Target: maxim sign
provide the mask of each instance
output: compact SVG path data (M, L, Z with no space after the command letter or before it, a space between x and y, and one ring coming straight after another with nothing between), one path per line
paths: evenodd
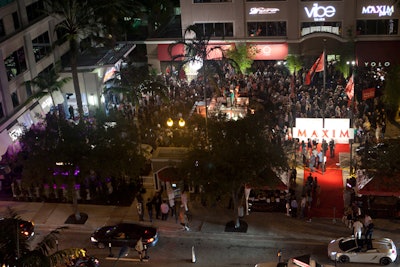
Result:
M361 14L375 14L379 16L379 17L386 16L391 16L394 12L394 6L384 5L373 5L369 6L364 6L363 5Z
M313 140L315 139L321 142L323 138L327 141L332 139L335 140L335 143L349 143L349 139L354 139L354 133L353 129L349 127L350 123L350 119L340 119L336 118L330 119L315 118L317 119L301 118L296 118L296 127L293 128L293 137L299 139L300 141L309 139Z

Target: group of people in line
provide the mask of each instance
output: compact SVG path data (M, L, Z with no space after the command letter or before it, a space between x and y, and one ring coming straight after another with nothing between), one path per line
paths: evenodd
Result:
M358 246L361 250L363 247L368 250L372 248L372 236L374 229L374 224L371 216L367 213L362 214L361 210L355 203L353 205L347 208L342 218L343 223L349 228L351 229Z
M296 194L295 190L291 189L289 191L286 198L286 215L293 217L298 217L302 219L307 219L307 221L311 222L311 209L314 205L314 207L319 207L320 203L320 198L321 188L318 182L317 177L313 177L311 172L307 177L305 185L303 186L300 204L298 203Z
M166 221L169 217L174 218L176 223L180 222L180 224L184 230L189 231L189 211L187 201L187 194L184 190L180 196L180 201L178 201L174 198L169 199L163 198L162 191L156 191L152 198L148 197L144 207L142 194L140 193L137 194L137 210L139 217L139 221L144 221L145 209L147 210L148 217L150 222L153 222L154 217L158 220Z

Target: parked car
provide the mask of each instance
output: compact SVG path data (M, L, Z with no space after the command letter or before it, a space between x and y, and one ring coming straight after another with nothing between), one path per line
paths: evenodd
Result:
M387 238L372 239L368 245L368 241L364 240L357 240L353 237L342 237L331 241L328 246L328 256L331 260L336 261L343 263L349 262L362 263L378 263L382 265L387 265L395 261L397 257L397 250L395 245L391 239Z
M114 247L122 247L126 246L131 247L135 247L137 241L141 238L144 244L148 247L155 246L158 241L159 237L157 228L138 224L132 223L122 223L110 226L105 226L98 229L91 235L91 243L100 248L104 248L110 244Z
M32 221L28 221L16 218L0 218L0 229L7 231L9 230L3 228L8 226L9 227L14 221L17 225L18 223L19 230L20 228L21 237L27 239L27 240L33 237L35 232L34 231L34 224Z

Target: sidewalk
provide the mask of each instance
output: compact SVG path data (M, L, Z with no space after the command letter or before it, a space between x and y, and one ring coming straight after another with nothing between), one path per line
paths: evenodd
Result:
M191 209L194 218L190 223L190 231L184 231L179 223L169 217L167 221L155 220L151 224L145 215L145 222L139 222L135 203L128 207L89 205L83 204L79 205L80 212L88 214L88 219L85 224L64 224L65 220L73 213L72 205L68 204L29 202L7 202L1 201L0 214L3 215L7 206L12 207L24 220L34 220L36 227L45 227L52 230L61 226L66 226L75 231L80 231L84 233L92 233L96 228L120 222L137 222L158 227L161 236L205 236L209 238L250 238L262 240L266 239L283 240L300 240L309 242L328 243L331 239L352 234L350 229L346 228L339 217L335 219L317 218L309 222L300 219L288 217L283 213L253 212L241 219L248 223L248 229L246 233L233 233L224 231L226 223L234 219L233 211L221 207L217 207L212 209L194 205ZM375 227L374 236L388 237L394 240L396 245L400 246L400 220L374 219Z

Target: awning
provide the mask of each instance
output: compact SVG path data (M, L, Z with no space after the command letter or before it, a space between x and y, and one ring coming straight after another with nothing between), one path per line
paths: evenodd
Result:
M376 176L361 189L360 189L358 193L362 195L383 196L391 196L400 197L400 184L398 183L399 177L400 179L400 174L391 177L383 176Z
M181 178L176 168L170 167L171 168L167 168L163 169L157 173L158 178L162 181L165 182L172 182L181 180Z
M171 61L173 60L172 56L183 55L184 53L184 45L182 44L158 44L158 48L157 46L158 52L158 59L161 61ZM183 60L178 58L174 60L176 61ZM171 45L171 54L170 54L169 50Z
M285 60L288 55L288 44L286 43L252 43L246 44L256 51L255 55L253 56L253 60Z
M234 48L235 46L235 44L228 44L224 43L222 44L209 44L207 47L207 59L209 60L213 60L213 59L217 60L222 58L224 52Z

